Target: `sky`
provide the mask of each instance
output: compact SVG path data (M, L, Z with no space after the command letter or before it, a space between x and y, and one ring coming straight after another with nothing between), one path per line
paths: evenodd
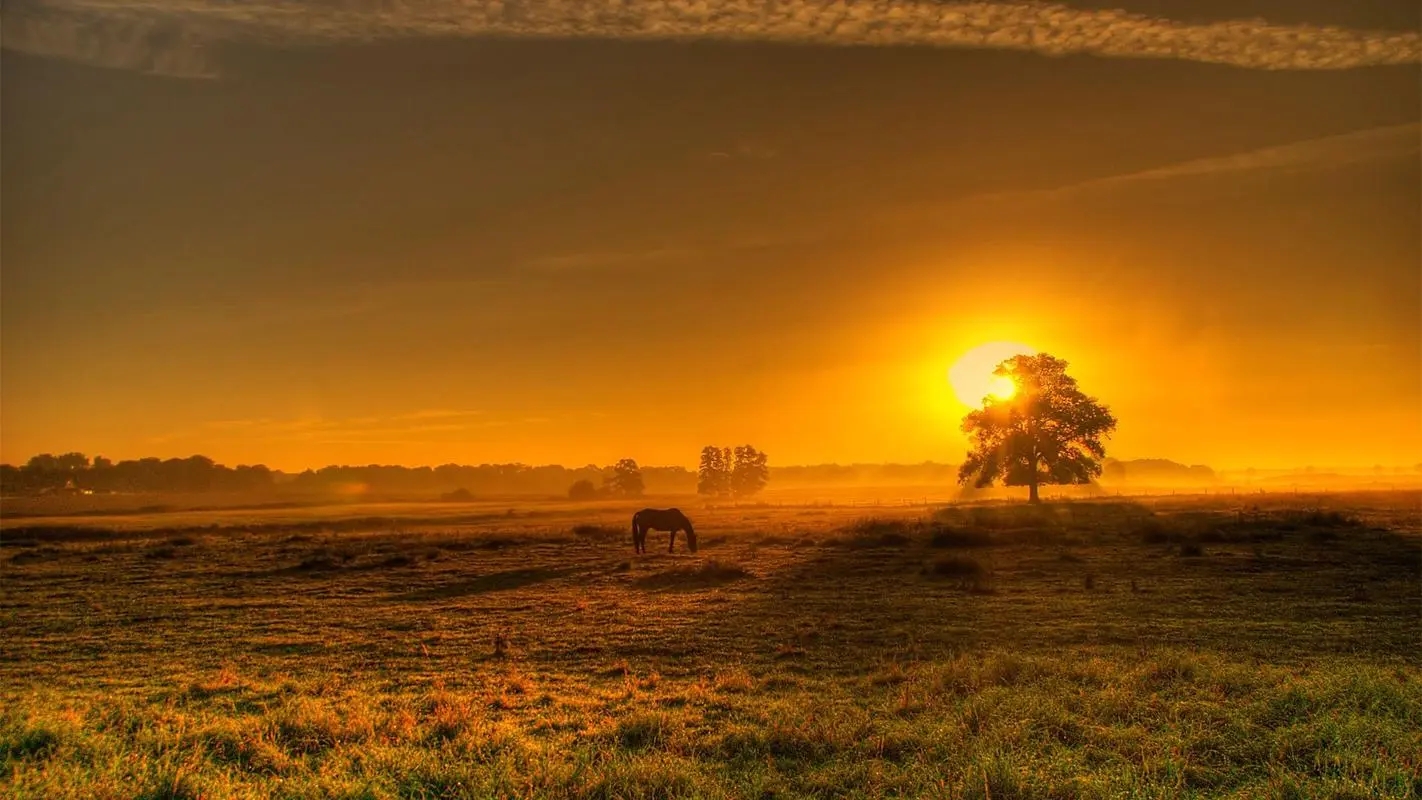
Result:
M1094 0L1062 4L909 0L439 0L425 1L11 0L0 25L0 460L74 450L116 458L191 456L293 469L336 463L694 463L703 444L754 443L778 463L959 461L966 448L947 372L961 354L988 341L1011 340L1066 359L1085 391L1109 405L1120 421L1109 454L1235 467L1411 465L1422 459L1422 14L1415 2L1302 0Z

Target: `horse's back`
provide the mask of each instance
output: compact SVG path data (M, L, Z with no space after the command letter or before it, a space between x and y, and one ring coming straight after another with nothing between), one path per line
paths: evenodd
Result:
M684 513L677 508L663 509L646 508L636 512L633 516L634 523L638 523L655 527L659 529L661 525L678 524L688 521Z

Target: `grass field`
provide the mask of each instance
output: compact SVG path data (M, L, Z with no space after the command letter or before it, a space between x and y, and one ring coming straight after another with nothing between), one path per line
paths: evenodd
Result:
M230 511L10 523L0 536L0 794L17 798L376 797L962 797L969 798L1216 797L1416 797L1422 794L1422 566L1421 493L1304 496L917 508L776 507L693 510L701 551L665 553L665 534L653 534L651 555L633 556L627 526L631 506L554 504L510 509L406 506L324 519L309 511L274 511L258 520Z

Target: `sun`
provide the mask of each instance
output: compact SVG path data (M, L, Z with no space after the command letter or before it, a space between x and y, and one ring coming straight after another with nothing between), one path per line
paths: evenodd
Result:
M967 351L953 364L948 373L949 382L959 401L970 407L976 408L982 406L990 398L1004 400L1013 396L1018 388L1009 377L993 375L993 371L1002 361L1017 355L1031 355L1036 353L1035 349L1017 342L998 341L984 344Z

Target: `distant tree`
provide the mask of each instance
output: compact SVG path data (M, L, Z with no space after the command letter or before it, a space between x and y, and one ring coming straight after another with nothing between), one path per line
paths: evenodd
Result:
M23 469L9 464L0 464L0 493L15 492L23 488L25 475Z
M640 497L644 492L644 484L641 471L636 461L630 458L620 459L612 468L612 472L605 480L605 489L607 493L625 497Z
M1106 458L1102 464L1102 478L1110 482L1117 483L1125 481L1126 477L1126 466L1116 459Z
M733 466L731 449L727 448L720 448L713 446L705 446L702 451L698 473L697 490L698 494L719 497L729 496L732 488L731 482Z
M59 459L51 453L43 453L31 457L23 468L31 473L37 474L61 471Z
M749 445L735 447L731 479L731 492L736 497L750 497L760 492L768 482L769 474L766 454Z
M595 499L599 496L599 490L591 480L581 479L572 484L568 491L568 495L571 500L578 501L583 501Z
M1016 356L1001 363L993 374L1010 378L1017 388L1011 399L990 399L984 408L970 412L963 420L962 428L971 438L972 448L959 471L959 483L985 487L1001 479L1007 486L1029 486L1031 502L1039 502L1039 484L1085 484L1101 474L1101 461L1105 456L1104 440L1114 431L1117 421L1106 406L1080 391L1075 380L1066 374L1067 362L1046 354Z
M56 459L59 470L71 473L88 469L90 465L88 457L82 453L76 452L72 452L61 455Z

